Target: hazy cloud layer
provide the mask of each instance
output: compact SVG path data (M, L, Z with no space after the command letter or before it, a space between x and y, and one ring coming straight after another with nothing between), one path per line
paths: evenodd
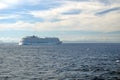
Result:
M10 0L1 0L0 3L0 30L21 30L40 31L82 31L86 31L101 32L101 34L104 33L120 31L120 0L60 0L62 1L55 0L51 1L51 0ZM98 36L97 35L92 38L91 35L86 35L88 36L84 38L88 38L88 40L92 39L99 40ZM109 37L110 40L115 40L114 35L108 35L103 37ZM81 34L79 34L76 36L76 40L78 40L77 38L82 39L78 37ZM13 18L14 22L10 22ZM120 36L120 34L119 33L117 36L118 37ZM120 38L115 38L118 40Z

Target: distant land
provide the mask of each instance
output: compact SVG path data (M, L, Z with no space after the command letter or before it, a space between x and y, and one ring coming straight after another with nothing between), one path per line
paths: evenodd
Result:
M109 42L103 41L63 41L63 43L120 43L120 42L116 42L110 41L112 42L108 41Z

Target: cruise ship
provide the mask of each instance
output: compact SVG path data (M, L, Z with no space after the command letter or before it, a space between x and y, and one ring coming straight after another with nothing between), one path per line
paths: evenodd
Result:
M62 44L62 40L61 42L58 38L52 38L48 37L44 38L40 38L36 36L32 35L34 36L29 36L22 38L20 42L19 41L19 45L55 45Z

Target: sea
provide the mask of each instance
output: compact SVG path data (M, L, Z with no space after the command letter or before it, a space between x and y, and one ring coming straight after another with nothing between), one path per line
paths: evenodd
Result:
M6 44L2 43L4 44L0 44L0 80L120 80L120 43L64 43L60 45L44 45L34 46L30 46L24 45L26 46L20 46L16 44Z

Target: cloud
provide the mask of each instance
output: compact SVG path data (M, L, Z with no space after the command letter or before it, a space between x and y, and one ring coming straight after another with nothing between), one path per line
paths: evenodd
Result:
M11 37L0 37L0 42L17 42L21 40L19 38Z
M70 15L71 14L81 14L79 13L84 14L86 14L90 16L92 15L90 14L93 14L97 12L105 9L109 9L110 7L114 7L119 6L115 4L115 5L110 6L106 6L100 3L96 2L79 2L67 1L65 2L64 3L64 4L56 8L54 8L47 10L42 11L40 10L34 10L29 12L29 14L33 15L34 17L43 18L47 20L54 18L59 18L63 17L61 18L65 17L64 18L68 15L64 16L66 15L61 15L65 13ZM83 12L80 12L81 11Z
M107 1L101 0L84 0L86 1L80 0L65 0L59 1L55 0L55 2L50 0L44 0L46 1L38 0L28 0L22 1L24 0L18 0L11 2L10 2L7 0L0 2L0 9L3 9L15 6L15 5L19 6L24 5L37 5L36 7L42 7L42 5L44 5L43 7L48 4L50 6L53 4L59 3L62 4L56 7L51 7L48 9L39 10L39 9L28 9L22 12L16 12L12 14L8 15L5 15L1 14L0 19L14 19L18 18L14 23L1 23L0 26L0 30L4 31L5 30L16 30L39 31L46 31L44 32L51 31L88 31L92 32L109 33L113 32L120 31L120 18L119 9L120 5L119 4L119 0L114 1L112 0L105 0ZM65 40L70 39L75 36L75 40L94 40L99 41L102 37L102 41L106 41L108 40L115 41L120 40L118 37L120 36L119 34L115 35L105 35L107 34L99 35L81 35L81 37L78 36L81 34L75 35L67 35L67 36L63 34L63 36L61 35L58 36ZM39 21L36 19L41 19L44 21ZM21 17L22 15L22 19L20 19L17 17ZM32 20L34 20L34 22L29 22ZM41 1L41 5L38 5L40 3ZM4 2L7 1L9 2ZM108 3L110 4L105 4ZM26 9L25 6L24 8ZM23 18L24 16L24 20ZM50 1L52 2L49 2Z
M63 13L66 13L71 14L69 13L75 14L75 13L79 14L81 9L83 12L84 13L90 13L91 15L91 12L97 10L97 9L101 9L102 7L103 6L97 3L94 3L94 4L91 2L85 2L87 3L82 2L78 3L79 2L65 2L64 4L59 7L50 9L48 10L41 11L40 9L40 11L38 10L34 11L30 11L29 14L33 15L33 16L38 18L42 18L46 20L50 21L50 19L56 19L54 18L61 19L65 19L69 17L69 18L73 17L68 15L63 15Z
M67 11L61 14L68 15L73 15L80 14L81 10L74 9L74 10Z
M0 10L11 8L19 6L28 5L36 5L42 0L0 0Z
M9 29L13 30L11 29L20 30L29 30L44 31L68 31L77 30L88 31L92 31L107 32L120 31L119 23L119 19L120 15L119 13L110 13L109 15L101 16L101 17L93 15L90 16L86 14L74 15L69 17L69 14L68 17L64 20L63 20L55 22L48 22L50 21L40 22L31 23L27 22L19 21L15 23L4 24L0 24L0 29L2 30Z
M66 1L65 4L59 7L52 9L41 11L30 11L29 14L33 15L33 16L38 18L42 18L46 21L42 23L38 23L37 22L38 26L45 26L43 27L47 29L46 30L50 29L53 30L75 30L92 31L109 32L116 31L120 31L119 23L120 19L120 15L119 13L114 11L114 10L118 10L119 5L118 4L106 5L101 4L103 3L95 2L78 2ZM107 14L108 15L100 16L94 15L97 14L95 13L100 14L100 12L105 14L106 12ZM78 11L81 10L82 12L75 14L76 12L74 10ZM53 20L59 20L56 22L50 22ZM41 28L40 27L37 27L37 30L41 30ZM66 15L62 13L67 13ZM71 15L74 14L76 15Z
M6 29L23 29L34 30L43 31L41 30L48 31L67 31L75 30L92 31L109 32L116 31L120 31L119 24L120 19L120 15L119 13L114 11L114 10L118 10L118 4L115 4L107 6L97 2L81 2L65 1L66 2L62 5L55 8L52 8L48 10L35 10L27 12L26 14L30 15L36 18L40 18L44 19L44 22L37 22L31 23L28 21L16 21L16 23L14 23L0 24L0 28L1 30ZM95 13L100 14L100 11L102 11L101 14L104 13L104 14L107 13L107 15L99 16L95 15ZM2 19L9 17L7 18L12 18L13 16L14 15L10 16L4 17L6 16L0 17Z
M32 24L23 22L21 21L19 21L15 23L1 23L0 26L0 30L23 30L26 29L24 30L31 28Z
M0 20L7 19L15 19L16 18L17 19L21 16L19 15L15 14L17 15L0 15Z
M17 4L21 1L19 0L1 0L2 3L9 4Z
M120 0L96 0L98 1L102 3L112 5L110 4L116 3L120 3ZM94 0L94 1L95 1L95 0Z
M4 9L8 7L8 5L3 3L0 3L0 9Z
M113 8L106 10L99 12L96 13L96 15L102 15L106 14L110 12L116 11L120 11L120 7L115 7L117 8Z
M26 4L27 3L30 5L37 5L42 1L40 0L24 0L22 1Z
M92 31L107 32L120 31L120 22L119 24L120 18L120 14L118 12L114 12L118 6L119 5L115 4L107 6L97 2L79 2L66 1L64 4L58 7L49 9L50 10L35 10L27 12L27 14L31 15L36 18L40 18L44 19L44 22L37 22L31 23L27 21L16 21L16 23L0 24L0 28L1 30L6 29L13 29L17 30L22 29L29 30L46 31L70 31L75 30ZM108 9L107 14L107 15L100 16L96 16L95 13L99 13L99 11L105 10ZM68 14L63 14L63 13L67 13ZM5 17L0 17L3 18L7 18ZM112 8L112 12L111 10ZM109 11L110 9L110 13ZM80 11L82 12L79 12Z
M5 9L13 6L14 5L20 4L20 0L1 0L0 3L0 9Z

